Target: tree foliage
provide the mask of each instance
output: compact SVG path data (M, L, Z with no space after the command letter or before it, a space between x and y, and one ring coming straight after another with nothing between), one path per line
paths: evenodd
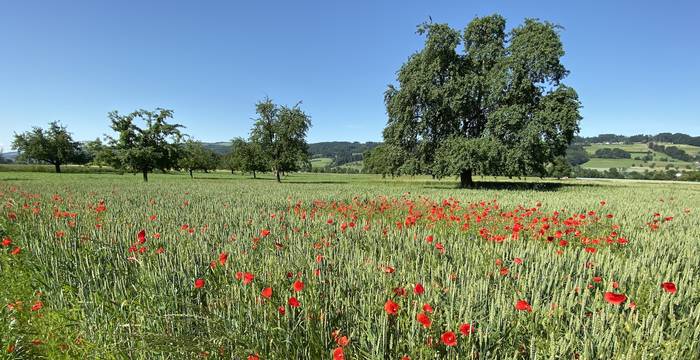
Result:
M216 169L218 165L219 161L217 154L204 146L201 142L192 140L187 140L182 147L181 156L178 163L180 168L187 170L192 178L193 176L193 171L197 170L201 170L205 172Z
M54 165L56 173L61 173L61 165L71 163L85 163L89 160L84 152L83 152L79 143L73 140L72 135L67 131L66 127L57 122L50 122L47 131L39 127L35 127L30 131L20 134L15 134L12 147L18 150L20 154L18 159L45 162Z
M232 140L231 150L225 157L226 166L233 171L251 172L255 179L256 173L268 170L260 144L238 137Z
M401 175L401 168L406 162L407 155L400 147L388 144L382 144L364 153L363 167L363 171L369 173L380 174L384 176L389 175L394 176Z
M558 33L559 27L550 23L529 19L506 34L504 17L497 15L474 19L462 33L444 24L425 23L419 26L418 33L425 35L425 44L422 50L412 55L397 73L398 87L390 85L385 94L388 122L384 132L384 141L401 148L431 173L439 177L460 174L462 187L471 185L471 173L514 176L546 173L546 165L565 153L567 147L578 130L580 104L575 90L561 83L568 73L560 61L564 51ZM458 52L459 44L463 45L463 52Z
M631 159L631 154L623 149L617 148L600 148L595 151L594 155L596 158L619 159Z
M181 141L184 135L180 131L183 125L167 123L173 116L173 111L165 109L158 108L154 111L138 110L123 116L116 111L111 112L107 115L111 121L111 128L117 133L117 137L108 137L109 146L108 150L112 153L106 157L110 158L114 167L142 173L144 181L148 181L148 173L156 169L164 171L178 167L178 163L182 153ZM136 124L137 119L146 124L142 128Z
M310 117L300 109L299 103L293 107L275 105L271 99L267 98L256 104L256 112L258 116L251 131L251 141L259 145L262 150L262 157L267 164L267 168L275 171L278 183L282 172L298 171L303 165L308 164L308 146L306 142L306 134L311 124Z

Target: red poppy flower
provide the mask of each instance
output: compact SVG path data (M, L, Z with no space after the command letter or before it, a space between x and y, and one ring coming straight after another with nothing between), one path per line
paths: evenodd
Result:
M674 294L677 290L676 285L672 282L664 282L661 284L661 288L663 288L666 292Z
M219 262L222 266L226 264L229 254L230 253L225 252L221 252L219 256Z
M278 309L278 313L281 315L285 315L286 311L285 307L283 306L279 306Z
M611 292L606 292L604 295L604 299L608 302L615 305L618 305L626 301L627 297L623 294L618 294Z
M11 245L12 242L10 238L9 237L5 237L2 242L2 246L6 247Z
M592 278L593 282L600 283L602 280L602 278L598 276Z
M264 288L261 292L261 296L268 299L271 298L272 294L272 288L270 287L266 287L268 288Z
M460 326L459 330L464 336L468 336L476 330L472 325L468 323L465 323Z
M336 339L336 342L339 346L344 347L348 345L349 344L349 340L347 336L343 336Z
M333 352L333 360L344 360L345 358L344 354L343 349L342 347L337 347Z
M420 283L416 283L414 288L414 292L416 295L420 295L424 293L425 290L422 284Z
M427 304L424 304L422 308L424 312L432 313L434 311L430 304L426 303Z
M422 324L424 328L428 328L430 327L432 322L430 318L423 312L417 314L416 319L418 322Z
M16 255L20 254L21 250L20 247L16 247L9 253L12 255Z
M504 268L506 267L502 268L501 267L500 271L499 271L502 276L506 276L509 272L508 268Z
M205 280L203 279L199 278L195 280L194 285L197 289L201 288L205 286Z
M457 339L455 333L451 331L446 331L448 332L444 332L441 336L441 341L447 346L456 346L457 344Z
M396 315L399 309L400 308L398 304L394 302L390 299L388 299L384 306L384 308L387 314L392 315Z
M291 297L288 299L288 303L291 307L296 308L300 306L301 304L295 297Z
M259 360L259 356L256 354L252 354L247 357L247 360Z
M522 264L523 262L524 261L520 258L516 258L518 257L514 258L513 262L517 264Z
M253 281L254 279L254 275L250 273L247 272L243 274L243 284L246 285Z
M263 229L260 234L261 237L265 237L269 235L270 234L270 230L266 229Z
M293 288L295 292L299 292L303 290L304 288L304 284L302 281L298 280L293 283Z
M158 247L160 248L157 248L155 252L156 254L160 254L164 253L164 248L162 247Z
M426 235L425 241L428 243L432 243L434 239L432 235L428 235L427 237Z
M515 306L516 310L523 311L528 311L528 312L532 311L531 305L525 300L518 300Z
M31 308L31 311L36 311L40 310L43 306L43 303L40 301L36 301Z
M139 244L144 244L146 241L146 234L145 230L141 230L137 235L137 237Z

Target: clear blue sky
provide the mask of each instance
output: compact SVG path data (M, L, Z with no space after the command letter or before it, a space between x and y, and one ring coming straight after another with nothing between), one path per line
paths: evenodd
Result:
M635 134L668 131L700 135L700 51L697 22L700 17L698 1L579 1L575 2L475 1L319 1L50 1L4 1L0 7L0 140L6 151L13 133L27 130L34 125L45 126L50 120L62 120L79 140L92 139L109 132L106 113L116 109L124 113L137 108L174 108L177 121L187 126L186 132L203 141L223 141L248 134L256 101L268 95L279 103L293 104L300 100L313 121L309 142L332 140L379 141L386 119L382 96L387 84L395 81L395 72L409 55L421 47L423 39L415 34L416 25L429 18L462 29L473 17L499 13L506 17L510 28L530 16L564 25L561 35L567 53L563 61L571 73L566 83L576 88L583 103L582 136L603 133Z

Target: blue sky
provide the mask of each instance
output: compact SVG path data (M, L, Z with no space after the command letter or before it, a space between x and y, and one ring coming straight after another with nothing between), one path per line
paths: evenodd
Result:
M561 35L567 53L562 62L572 72L565 82L577 90L583 103L582 134L682 132L700 136L700 49L696 22L700 15L699 1L580 1L576 2L472 1L249 1L21 1L3 1L0 11L0 142L7 150L12 134L59 119L82 141L109 133L107 111L162 107L174 109L177 121L187 126L186 132L203 141L223 141L249 133L255 102L267 96L280 103L293 104L300 100L313 119L308 141L347 140L359 141L380 140L386 119L382 96L387 84L395 81L395 73L408 56L422 46L423 39L415 34L416 25L429 18L462 29L473 17L499 13L506 17L510 28L530 16L564 25Z

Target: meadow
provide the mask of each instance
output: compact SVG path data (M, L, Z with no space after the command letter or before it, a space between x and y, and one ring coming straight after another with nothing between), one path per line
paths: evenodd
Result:
M384 179L376 175L290 174L278 185L268 173L256 179L220 173L188 175L153 175L147 184L133 175L0 172L0 230L3 240L0 249L0 358L47 358L152 359L156 358L269 359L511 359L534 358L601 359L699 358L700 344L700 184L608 181L512 181L483 179L478 189L456 189L456 181L434 181L427 177Z

